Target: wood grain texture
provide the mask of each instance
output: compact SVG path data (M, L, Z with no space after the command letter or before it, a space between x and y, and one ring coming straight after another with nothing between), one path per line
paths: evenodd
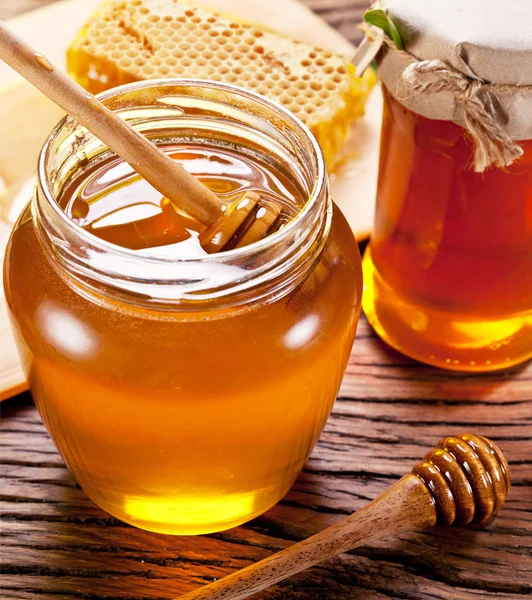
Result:
M323 529L374 499L410 469L442 436L473 430L495 440L509 460L514 484L503 509L492 525L482 530L467 528L438 528L432 532L405 534L373 544L310 569L257 596L265 600L372 599L444 600L515 599L532 595L532 364L499 375L477 376L446 373L414 363L385 347L362 319L340 396L311 459L289 494L273 510L244 526L216 535L181 538L148 533L123 524L96 508L76 486L49 438L28 395L17 397L3 404L2 432L2 598L12 599L169 599L230 573Z
M441 437L470 430L495 440L509 460L514 484L504 508L491 526L482 530L467 528L440 528L430 532L405 534L373 544L310 569L257 596L262 600L517 600L532 595L532 364L485 376L447 373L415 363L384 346L362 319L340 396L310 461L288 495L270 512L242 527L215 535L180 538L148 533L123 524L96 508L76 486L49 438L27 393L3 404L1 448L2 579L0 596L8 600L160 600L175 597L263 558L330 525L369 502L409 470ZM308 0L308 4L355 41L357 34L355 26L365 3L359 0ZM1 1L0 19L5 6Z

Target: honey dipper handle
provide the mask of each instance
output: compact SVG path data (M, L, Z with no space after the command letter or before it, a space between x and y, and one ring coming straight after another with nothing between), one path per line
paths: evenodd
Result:
M236 600L246 598L302 570L364 544L373 539L388 536L403 531L433 526L437 519L436 509L428 488L416 475L406 475L386 492L362 509L321 532L259 562L197 590L179 597L179 600L199 600L203 599L216 600L229 599Z
M209 226L214 225L222 215L222 205L216 195L156 146L66 75L53 67L45 57L34 50L12 32L0 20L0 58L49 98L61 107L123 159L140 175L163 195L170 199L173 203L203 224Z

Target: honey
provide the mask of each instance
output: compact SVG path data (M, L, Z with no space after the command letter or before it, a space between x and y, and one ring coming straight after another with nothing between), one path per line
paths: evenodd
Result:
M425 118L406 108L385 89L385 97L376 219L373 238L364 258L365 288L363 306L369 320L382 338L409 356L440 367L468 371L486 371L512 366L532 356L532 141L521 142L524 156L505 170L492 168L481 174L471 170L472 144L460 126L452 122Z
M5 268L6 296L34 398L45 423L70 470L90 498L109 513L139 527L167 533L196 534L227 529L263 513L285 495L309 456L332 407L348 360L358 318L361 289L360 257L352 232L342 215L331 206L322 159L313 141L289 114L272 105L271 115L282 128L270 128L267 114L253 129L236 127L263 110L263 101L242 90L224 86L223 104L212 99L217 84L166 81L114 90L105 99L159 143L168 135L164 148L223 199L253 188L268 200L282 201L286 220L277 233L244 248L207 256L196 242L202 228L174 208L89 135L80 145L84 131L67 119L55 131L40 157L39 182L33 202L20 218L7 250ZM171 95L183 110L175 117L151 105L150 119L138 118L144 103L162 97ZM189 106L208 103L210 122ZM235 127L230 144L227 131Z
M207 255L201 244L201 234L206 228L163 197L124 162L116 158L96 167L92 173L85 172L80 180L72 183L62 200L63 208L73 221L97 237L120 246L136 250L164 247L164 253L174 256ZM276 203L283 208L276 228L281 227L296 215L302 201L290 180L265 169L261 169L250 159L222 149L208 150L202 145L181 144L177 147L166 147L167 153L218 195L226 207L238 202L250 192L260 192L261 205L266 207L270 203Z

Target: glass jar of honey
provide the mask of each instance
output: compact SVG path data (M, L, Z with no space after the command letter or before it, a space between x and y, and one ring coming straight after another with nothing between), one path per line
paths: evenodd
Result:
M363 261L365 290L363 300L364 312L379 335L393 347L418 360L444 368L466 371L488 371L512 366L532 357L532 69L532 42L527 28L532 18L532 4L517 2L522 8L523 23L501 22L500 4L494 0L469 5L453 0L443 4L418 0L387 0L384 4L402 36L405 50L398 51L390 42L378 60L383 83L384 106L376 216L372 239ZM494 155L486 160L486 148Z
M196 534L223 530L249 520L271 507L287 492L306 461L332 408L349 357L359 314L361 290L361 265L357 246L349 226L331 201L322 155L312 135L289 112L258 95L230 85L194 80L162 80L132 84L103 93L99 98L222 197L230 199L253 189L265 200L282 203L284 219L274 234L248 246L208 256L198 242L201 227L168 203L94 137L69 117L62 120L47 139L40 157L35 196L18 221L6 252L5 273L6 298L32 393L49 432L67 464L87 495L100 507L124 521L149 530L177 534Z

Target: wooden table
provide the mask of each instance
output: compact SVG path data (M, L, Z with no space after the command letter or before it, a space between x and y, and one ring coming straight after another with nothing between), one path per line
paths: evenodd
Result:
M517 599L532 594L532 364L494 375L478 376L447 373L409 361L380 342L362 318L341 393L313 455L290 493L275 508L247 525L216 535L182 538L152 534L125 525L96 508L73 481L48 436L28 393L2 404L2 480L2 598L53 600L167 599L247 565L308 536L366 504L404 474L442 437L470 430L493 438L509 458L514 484L506 505L494 523L485 530L454 528L404 535L374 544L313 568L257 596L265 600L404 599L442 600ZM366 3L361 0L309 0L309 5L352 39L357 37L355 26ZM2 0L0 19L5 6L15 10L19 2ZM42 5L44 0L25 0L20 6Z

